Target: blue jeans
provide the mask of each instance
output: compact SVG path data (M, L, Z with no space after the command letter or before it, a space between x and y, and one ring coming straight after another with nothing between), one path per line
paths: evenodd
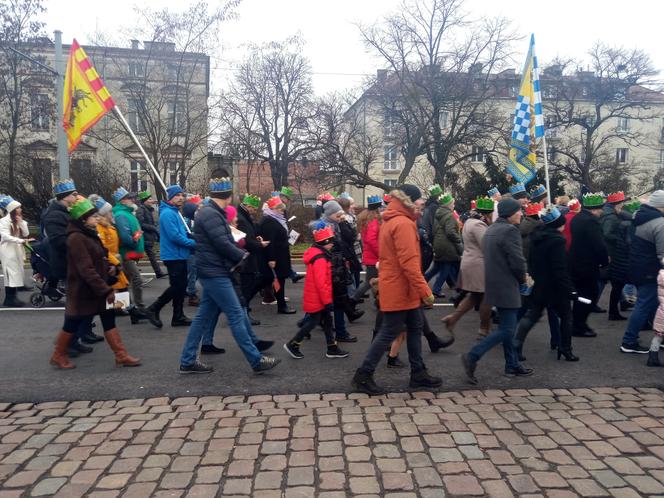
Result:
M254 343L251 336L253 332L248 325L246 310L241 306L230 277L199 278L203 291L198 311L189 330L182 353L180 362L181 366L190 366L195 362L198 350L204 335L213 333L220 311L226 314L229 326L236 342L252 367L256 366L260 362L261 355Z
M652 320L658 307L658 303L657 284L655 282L639 285L637 285L637 299L631 315L629 319L627 327L622 340L623 344L635 344L638 342L641 329L648 321Z
M197 292L196 286L197 276L196 264L195 255L192 253L187 260L187 287L186 292L187 296L195 296Z
M468 356L474 362L480 361L481 357L498 344L502 343L504 351L505 363L505 371L519 367L518 359L514 344L514 339L517 322L517 318L518 308L497 308L499 319L499 323L498 328L494 330L471 349Z
M427 282L432 278L437 275L437 277L432 288L433 293L438 294L442 291L442 288L448 278L456 282L457 277L457 263L437 261L434 262L430 269L426 272L424 277Z

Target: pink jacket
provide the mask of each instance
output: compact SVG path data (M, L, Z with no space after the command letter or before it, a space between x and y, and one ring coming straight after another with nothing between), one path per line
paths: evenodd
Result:
M658 293L659 305L655 317L654 321L653 328L657 335L664 336L664 269L659 271L657 280L658 286Z
M361 235L363 246L362 264L371 266L375 266L379 259L379 246L378 239L379 241L380 224L378 219L374 219L366 225Z

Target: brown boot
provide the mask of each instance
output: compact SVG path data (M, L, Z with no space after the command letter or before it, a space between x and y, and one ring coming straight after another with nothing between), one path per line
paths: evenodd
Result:
M55 349L49 363L61 369L72 369L76 366L68 360L68 347L73 335L62 330L60 330L55 342Z
M131 367L140 365L140 359L130 356L126 350L123 344L118 331L117 328L104 332L106 340L112 350L115 354L115 360L116 366L124 366Z

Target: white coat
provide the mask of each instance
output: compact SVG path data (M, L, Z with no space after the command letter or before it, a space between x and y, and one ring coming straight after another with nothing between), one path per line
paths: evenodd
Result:
M24 239L11 235L11 219L9 214L0 219L0 263L1 261L4 277L4 286L9 287L22 287L24 284L24 266L25 256ZM28 237L29 233L27 224L23 219L19 225L19 229L23 237Z

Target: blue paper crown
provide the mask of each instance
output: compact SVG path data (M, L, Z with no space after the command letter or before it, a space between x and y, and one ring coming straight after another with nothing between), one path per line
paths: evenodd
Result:
M228 178L212 178L209 183L209 191L212 193L219 193L230 192L233 190L233 186L232 181Z
M517 183L517 184L510 186L509 190L512 195L518 194L519 193L526 192L526 189L523 183Z
M492 197L500 193L499 189L497 187L493 187L487 192L489 197Z
M329 224L322 220L318 220L314 222L313 222L311 226L311 228L312 232L320 230L326 228Z
M539 213L541 221L545 224L550 223L558 219L562 215L558 208L554 206L551 206L544 209Z
M344 192L339 195L339 198L344 199L350 199L352 198L350 194L346 192Z
M97 210L101 210L106 204L108 204L106 200L104 198L100 197L97 197L99 198L95 201L94 205Z
M367 204L381 204L383 201L380 195L373 195L373 196L369 196L367 200Z
M281 194L281 192L279 191L273 191L270 193L270 197L279 197Z
M6 207L14 200L11 196L3 194L0 194L0 209L6 210Z
M537 197L543 195L547 193L546 187L543 185L538 185L532 190L531 191L531 197Z
M58 195L68 193L72 193L76 191L76 187L74 181L71 179L64 179L66 180L61 180L56 183L53 189L54 195Z
M120 187L115 191L113 192L112 197L114 201L114 202L118 203L119 202L128 195L129 195L129 193L124 187Z

